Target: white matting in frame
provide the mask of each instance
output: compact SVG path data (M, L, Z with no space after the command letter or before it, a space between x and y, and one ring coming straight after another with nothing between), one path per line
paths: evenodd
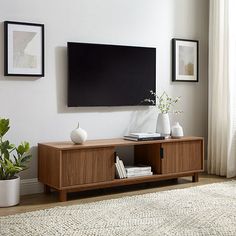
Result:
M198 82L198 41L196 40L176 39L172 39L172 81L179 81Z
M44 24L39 24L18 22L4 21L5 36L4 40L5 44L5 55L4 62L5 60L5 65L4 76L35 76L44 77Z

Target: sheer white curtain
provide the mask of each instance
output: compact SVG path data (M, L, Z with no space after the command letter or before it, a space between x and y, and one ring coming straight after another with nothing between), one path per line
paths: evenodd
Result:
M236 19L235 15L236 5L236 0L210 0L210 11L209 34L209 106L208 129L208 173L231 177L236 176L236 70L233 68L236 68L236 36L234 23Z

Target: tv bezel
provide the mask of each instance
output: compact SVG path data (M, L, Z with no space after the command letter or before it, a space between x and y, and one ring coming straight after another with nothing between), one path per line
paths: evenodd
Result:
M152 99L155 101L155 104L143 101L140 101L140 104L119 105L79 105L73 106L75 105L69 105L69 51L68 49L70 44L83 44L107 46L113 46L126 47L133 48L131 47L138 48L145 48L154 49L155 51L155 59L154 63L155 65L154 78L155 76L154 83L154 88L152 88L152 90L155 94L156 90L156 47L146 46L128 45L112 44L96 43L78 42L74 42L71 41L67 42L67 69L68 67L67 76L67 107L127 107L146 106L155 106L156 104L156 100L150 93L150 97L146 97Z

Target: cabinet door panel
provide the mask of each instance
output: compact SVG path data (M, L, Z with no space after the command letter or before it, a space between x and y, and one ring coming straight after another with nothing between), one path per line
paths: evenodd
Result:
M162 174L176 173L183 172L199 170L203 170L203 156L202 143L201 139L196 141L177 142L175 143L164 143L162 144L163 152L163 157L161 160L161 170Z
M110 148L86 149L63 151L62 156L62 186L68 186L100 182L113 180L115 175L114 162L114 148L112 147Z

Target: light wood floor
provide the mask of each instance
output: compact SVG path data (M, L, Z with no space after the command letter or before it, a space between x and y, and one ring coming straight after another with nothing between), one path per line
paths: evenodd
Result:
M172 180L155 182L156 183L151 183L135 185L131 186L119 187L109 189L105 189L95 190L78 193L72 193L68 195L68 202L58 202L58 196L56 192L49 194L38 194L22 196L20 204L16 206L7 208L0 208L0 216L2 216L20 213L37 210L40 210L57 206L66 206L76 204L80 204L87 203L104 200L136 195L155 192L175 189L179 189L201 185L220 182L224 181L228 181L228 179L212 175L201 174L198 182L193 184L190 177L180 178L176 181Z

